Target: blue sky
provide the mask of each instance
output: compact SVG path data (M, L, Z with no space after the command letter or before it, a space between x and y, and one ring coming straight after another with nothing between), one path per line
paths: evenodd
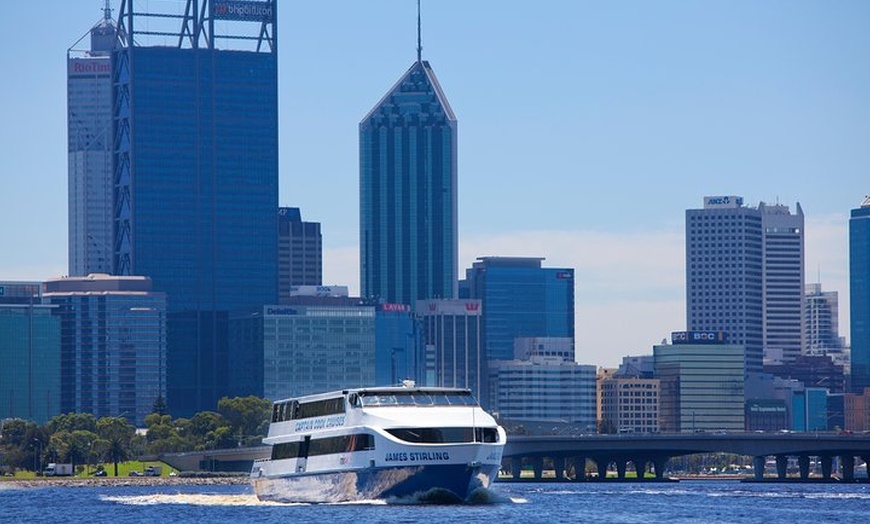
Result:
M703 195L737 194L753 205L760 201L802 205L807 217L807 281L841 293L841 334L848 334L847 216L870 189L870 1L613 1L423 0L423 56L431 62L459 120L460 272L481 255L544 256L548 265L576 268L577 350L580 362L614 366L624 354L650 353L652 344L685 326L683 210L700 206ZM301 206L304 219L323 223L326 283L358 286L358 122L416 58L416 3L412 0L279 1L281 205ZM101 17L102 0L49 1L37 13L29 2L7 3L0 21L0 71L5 71L0 87L0 279L42 280L66 273L66 118L65 51ZM166 6L166 0L139 0L136 8Z

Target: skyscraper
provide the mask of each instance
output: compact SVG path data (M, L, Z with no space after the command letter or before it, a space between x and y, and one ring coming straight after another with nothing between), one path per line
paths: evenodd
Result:
M466 273L466 279L462 282L464 298L481 299L483 315L483 342L485 360L513 360L516 339L532 337L569 338L572 345L569 361L573 361L574 322L574 270L570 268L542 268L543 258L513 257L480 257Z
M814 283L805 285L805 332L806 348L808 354L819 354L838 353L843 347L843 343L839 335L839 303L837 291L823 291L820 283Z
M87 412L99 417L124 415L138 425L143 425L145 416L152 412L155 401L166 396L166 294L152 291L150 278L142 277L116 277L98 274L85 277L72 277L49 280L45 284L45 300L57 307L56 315L60 318L60 408L62 412Z
M442 299L434 299L418 302L415 309L419 323L420 343L423 350L421 383L428 386L469 388L482 403L487 404L488 398L483 390L486 379L486 361L481 352L481 304L480 300Z
M849 224L850 278L850 315L851 337L851 390L855 393L861 394L865 388L870 387L870 195L864 199L860 207L852 210Z
M762 202L757 206L762 216L763 238L763 258L764 348L781 351L784 362L794 362L806 349L803 326L805 302L804 293L804 216L801 206L797 202L795 214L790 213L788 206L779 204L769 205Z
M313 285L318 286L322 284L322 239L320 223L302 221L300 209L292 207L281 207L278 211L278 275L279 299L283 301L290 297L292 287Z
M361 293L363 297L392 303L415 304L417 300L456 297L458 259L457 216L457 121L429 63L422 60L418 38L418 59L360 123L360 249Z
M765 351L780 351L784 360L790 362L801 354L803 341L803 271L804 267L803 214L798 203L796 214L790 214L787 206L761 204L757 207L745 207L741 196L704 196L704 208L686 210L686 266L687 328L691 331L724 331L732 343L746 346L746 372L761 372Z
M0 373L0 420L11 418L21 418L42 423L61 413L61 319L54 313L55 307L43 303L40 282L18 282L0 281Z
M82 276L92 273L112 273L113 186L112 177L112 98L111 53L117 40L117 29L107 2L102 19L67 51L68 141L68 273L73 276Z
M122 0L118 24L121 45L114 50L112 64L114 154L114 270L118 275L144 275L152 278L155 289L168 295L168 406L174 415L189 415L199 410L214 409L218 399L226 393L233 378L228 362L228 320L231 312L260 308L277 300L277 219L278 197L277 56L276 1L180 0L159 3L153 11ZM235 391L246 389L237 383Z

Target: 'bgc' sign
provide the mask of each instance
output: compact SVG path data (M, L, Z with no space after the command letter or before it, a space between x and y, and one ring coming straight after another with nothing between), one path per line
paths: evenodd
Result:
M681 331L679 332L672 332L671 338L673 344L722 344L727 342L727 337L725 333L721 331Z

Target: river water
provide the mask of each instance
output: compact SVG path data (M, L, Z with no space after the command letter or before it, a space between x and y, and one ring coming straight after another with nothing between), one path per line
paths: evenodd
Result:
M706 480L669 483L498 483L491 492L489 501L474 505L424 505L408 501L388 503L379 502L327 505L293 505L260 503L247 485L177 486L52 486L26 488L0 483L0 523L56 523L61 522L122 524L127 523L295 523L328 524L475 523L479 522L518 523L600 522L607 523L741 523L792 524L805 522L846 524L870 522L870 484L745 484L734 481L711 481Z

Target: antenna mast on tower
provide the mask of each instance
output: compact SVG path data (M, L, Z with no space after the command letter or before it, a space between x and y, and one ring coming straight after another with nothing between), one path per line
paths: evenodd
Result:
M421 32L421 0L417 0L417 61L420 62L421 60L422 53Z
M110 4L110 0L105 0L104 14L104 18L107 22L108 21L112 20L112 14L111 16L112 10Z

